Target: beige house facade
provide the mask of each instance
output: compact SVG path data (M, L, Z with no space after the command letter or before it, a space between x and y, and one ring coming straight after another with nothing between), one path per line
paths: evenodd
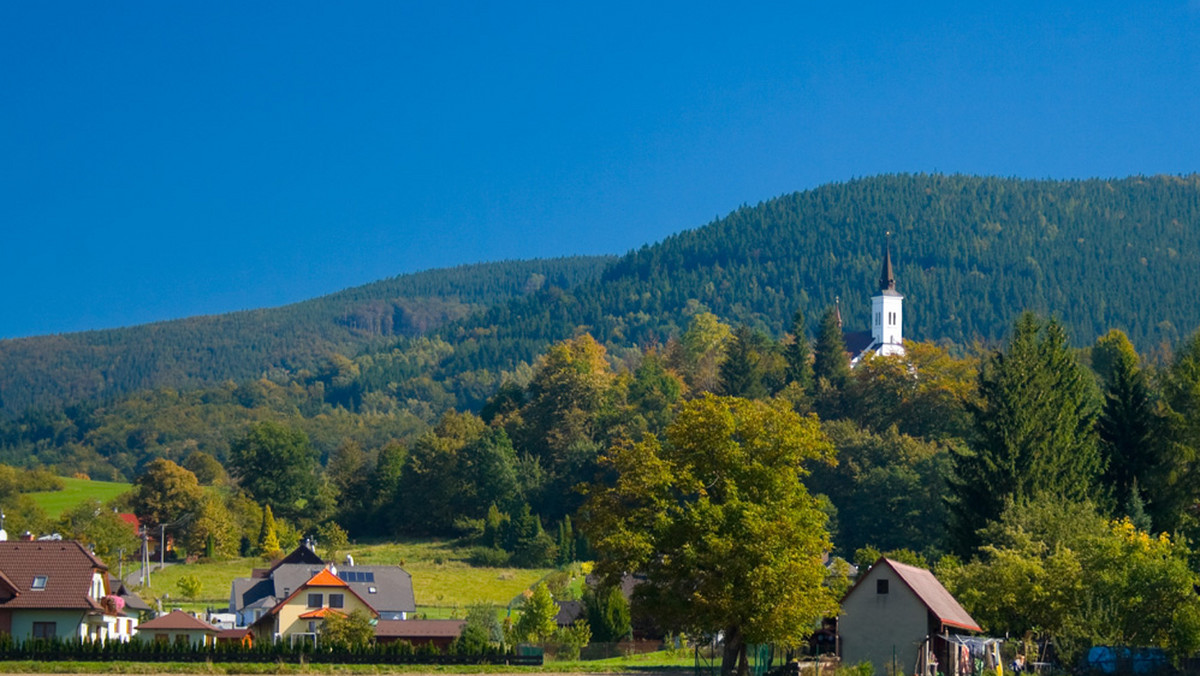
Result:
M288 596L273 607L250 627L256 641L283 641L293 645L303 642L318 643L321 628L326 617L334 613L346 615L360 609L376 620L380 615L345 582L325 567Z

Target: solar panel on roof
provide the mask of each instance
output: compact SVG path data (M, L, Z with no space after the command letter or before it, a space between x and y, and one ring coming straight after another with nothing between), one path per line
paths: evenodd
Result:
M359 583L366 582L373 583L375 580L374 573L372 572L342 570L337 573L339 578L348 583Z

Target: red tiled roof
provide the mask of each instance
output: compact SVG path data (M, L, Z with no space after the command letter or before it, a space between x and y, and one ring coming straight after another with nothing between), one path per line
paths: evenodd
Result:
M107 567L79 543L72 541L2 541L0 545L0 571L5 579L16 591L16 596L0 604L4 608L84 609L97 611L101 607L89 596L95 571L107 572ZM31 589L34 579L39 576L46 576L45 588L38 590Z
M186 631L201 631L210 632L215 635L218 631L216 627L180 610L174 610L166 615L141 623L137 627L137 631L163 630Z
M349 585L331 572L328 568L324 568L306 582L304 586L309 587L320 586L325 587L329 586L338 587L348 587Z
M376 637L401 639L422 638L458 638L466 624L466 620L379 620L376 625L375 630Z
M331 613L340 615L344 614L337 610L327 607L322 607L322 608L307 612L300 615L298 619L322 619Z
M983 632L981 628L949 592L936 578L931 571L888 559L881 559L881 563L887 563L922 602L942 623L970 631Z

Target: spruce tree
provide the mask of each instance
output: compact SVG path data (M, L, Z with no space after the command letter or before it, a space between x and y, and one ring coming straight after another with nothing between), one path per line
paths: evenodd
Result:
M725 359L720 365L718 390L722 395L749 398L763 398L767 394L762 382L762 374L758 364L759 359L754 349L755 337L747 326L743 325L736 329L727 349Z
M1153 488L1146 486L1150 504L1150 512L1157 529L1171 531L1182 525L1185 512L1200 502L1200 479L1197 475L1197 461L1200 457L1200 332L1192 336L1180 349L1163 378L1163 417L1165 446L1159 467L1155 472Z
M972 407L977 439L972 450L954 454L950 506L955 518L952 536L958 552L968 556L978 543L977 530L1000 517L1006 502L1022 502L1042 494L1061 500L1076 501L1091 497L1102 466L1095 428L1098 396L1094 378L1076 360L1067 343L1065 332L1055 321L1042 322L1028 312L1019 319L1007 351L994 354L982 367L979 378L980 401Z
M1161 426L1155 411L1155 403L1144 373L1139 367L1137 355L1125 334L1114 330L1098 340L1093 353L1094 364L1105 385L1104 403L1098 426L1100 445L1106 465L1103 477L1105 485L1112 491L1114 504L1120 507L1127 507L1133 498L1133 486L1153 487L1154 481L1151 475L1159 465Z
M786 379L788 383L795 383L806 391L811 391L814 379L813 374L812 351L809 339L809 330L802 311L797 309L792 318L791 331L794 340L785 348L785 357L787 362Z
M829 308L822 316L814 352L813 375L817 381L824 379L836 390L842 391L850 377L850 364L836 308Z

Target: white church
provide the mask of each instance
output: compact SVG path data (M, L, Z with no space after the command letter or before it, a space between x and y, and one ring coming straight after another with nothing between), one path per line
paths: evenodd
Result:
M890 248L885 239L881 275L879 281L879 293L872 297L872 328L870 332L843 332L846 347L851 356L851 367L855 366L864 358L873 353L882 356L903 356L905 352L903 345L902 329L903 309L903 295L896 291L896 284L890 254ZM841 325L840 308L837 315Z

